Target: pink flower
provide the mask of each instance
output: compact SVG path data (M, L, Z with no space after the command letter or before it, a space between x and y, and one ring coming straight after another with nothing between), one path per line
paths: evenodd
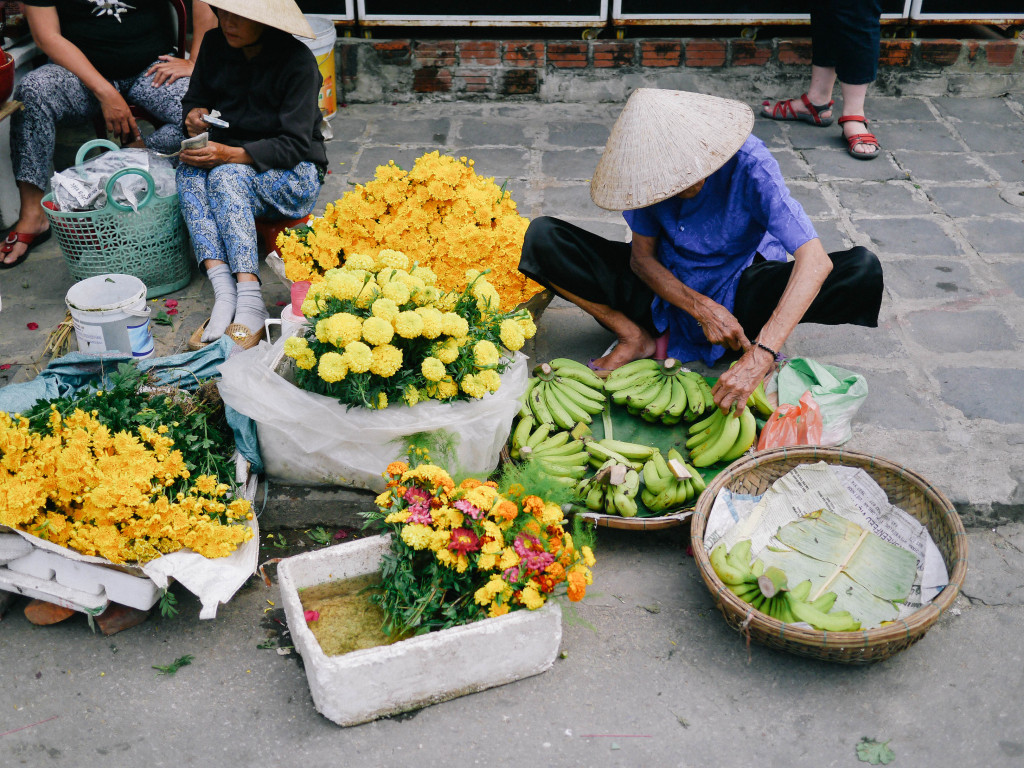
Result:
M319 620L320 616L319 612L314 610L306 610L304 613L304 618L307 623L314 622Z
M178 301L173 299L169 299L165 301L164 306L169 309L175 309L178 305Z
M513 548L520 557L522 566L529 571L542 572L555 561L555 556L544 550L538 538L521 533L514 542Z
M451 539L448 546L448 550L464 555L479 550L480 547L479 538L476 533L469 529L465 528L454 528L451 533Z
M480 520L484 512L467 500L459 500L454 503L455 507L475 520Z
M38 323L34 322L29 322L26 326L28 330L37 330L39 327Z
M406 491L403 497L409 504L427 503L431 498L431 494L426 490L422 488L414 486L410 486Z
M7 370L11 368L11 364L5 364L7 363L3 364L0 364L0 370Z
M348 537L348 533L344 530L338 530L334 535L334 540L342 540Z
M431 525L433 521L429 505L421 502L414 504L409 507L410 514L406 521L409 523L416 523L426 525Z

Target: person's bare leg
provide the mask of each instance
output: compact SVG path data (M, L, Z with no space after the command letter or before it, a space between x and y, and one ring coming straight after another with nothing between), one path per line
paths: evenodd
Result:
M612 351L603 357L594 360L594 365L602 369L613 370L631 361L649 357L655 352L655 340L646 330L634 322L624 314L606 305L594 303L581 298L553 284L551 288L564 298L581 308L616 335L618 343Z
M840 86L843 99L843 115L864 115L866 93L868 84L852 85L840 82ZM845 137L868 132L868 128L865 123L858 121L851 121L843 124L842 128ZM861 144L855 148L855 152L866 154L874 154L880 150L870 145Z
M43 232L49 227L41 204L45 191L27 182L18 182L18 187L21 205L19 217L11 231L29 234L38 234ZM17 241L9 254L4 255L0 254L0 258L6 263L14 262L27 250L28 245Z
M832 97L836 76L835 68L812 66L811 81L807 91L808 98L812 104L817 105L828 104ZM792 100L792 105L795 112L800 113L808 113L807 108L798 96ZM832 109L819 111L820 118L829 118L832 114ZM762 108L765 114L770 114L771 106Z

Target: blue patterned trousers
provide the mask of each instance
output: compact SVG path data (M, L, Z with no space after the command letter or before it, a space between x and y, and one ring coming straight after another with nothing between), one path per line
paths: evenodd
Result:
M255 217L290 219L302 217L311 212L317 201L321 185L318 168L312 162L304 161L290 170L273 169L260 173L250 166L241 164L225 164L209 170L181 164L177 168L177 186L182 214L190 234L196 256L200 264L207 259L226 261L232 273L260 273Z

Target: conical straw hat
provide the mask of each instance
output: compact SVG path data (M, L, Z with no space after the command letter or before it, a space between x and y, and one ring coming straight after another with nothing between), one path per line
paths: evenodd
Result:
M704 179L724 165L744 143L752 129L754 117L750 107L741 102L692 92L642 88L631 95L616 122L591 182L591 198L601 208L618 211L642 208L664 200Z
M314 39L316 35L295 0L205 0L209 5L300 37Z

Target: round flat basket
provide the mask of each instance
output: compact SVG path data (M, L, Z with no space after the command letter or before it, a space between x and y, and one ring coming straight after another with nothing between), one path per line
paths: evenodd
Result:
M700 572L729 626L763 645L797 654L839 663L864 664L883 660L915 643L953 603L963 583L967 566L966 534L961 521L948 499L919 475L892 461L862 453L819 447L790 447L760 452L735 462L711 482L699 499L691 523L691 545ZM704 546L704 536L708 516L719 491L724 488L736 493L761 494L776 480L799 465L820 462L864 469L886 492L890 502L910 514L927 527L943 558L949 574L949 583L933 601L908 617L883 627L857 632L824 632L782 623L756 610L729 591L713 570Z
M639 516L630 518L594 512L582 512L578 515L586 520L591 521L596 526L614 529L640 531L654 531L677 527L682 525L692 517L693 509L658 516L646 517Z

